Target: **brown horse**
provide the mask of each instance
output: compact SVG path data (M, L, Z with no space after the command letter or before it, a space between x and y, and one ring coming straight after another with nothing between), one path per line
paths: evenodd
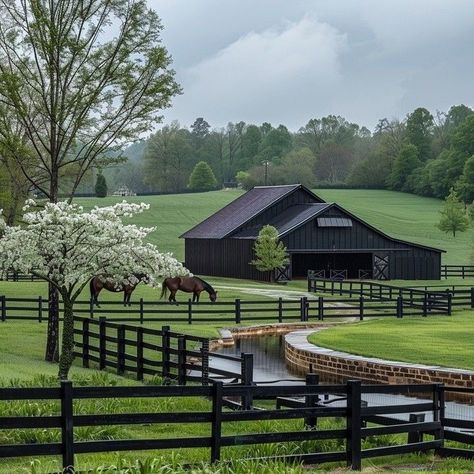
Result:
M186 292L193 293L193 302L199 302L200 293L203 291L207 291L211 302L215 302L217 298L217 292L212 287L212 286L203 280L195 276L191 277L186 277L166 278L162 285L162 291L160 297L166 296L168 290L170 291L170 295L168 299L170 303L176 303L175 295L178 290Z
M104 276L96 276L92 278L89 284L92 304L99 307L98 296L101 290L105 289L112 292L124 292L124 297L123 302L124 306L131 306L130 299L132 293L138 284L143 280L146 284L149 280L148 275L140 273L131 275L138 280L134 283L119 283L108 279Z

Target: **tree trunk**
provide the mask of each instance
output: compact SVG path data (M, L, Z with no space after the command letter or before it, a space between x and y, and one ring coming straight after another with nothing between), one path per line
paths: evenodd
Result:
M74 349L74 332L73 309L73 304L68 298L63 295L64 311L62 342L62 348L59 360L59 371L58 375L60 380L67 380L69 371L73 361L74 357L73 353Z
M45 360L49 362L58 362L59 358L59 291L51 284L48 285L48 317L47 338Z
M58 362L59 358L59 291L49 282L48 289L48 322L46 347L45 360L49 362ZM55 173L53 171L51 178L49 201L55 203L58 199L58 179L57 168Z

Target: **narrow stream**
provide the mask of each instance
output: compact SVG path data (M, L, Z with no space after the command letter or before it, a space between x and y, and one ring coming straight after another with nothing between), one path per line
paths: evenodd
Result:
M252 353L254 361L254 373L253 378L256 383L267 383L271 382L287 384L291 383L300 384L304 383L304 378L291 372L286 365L284 343L284 335L264 335L238 338L234 337L235 345L221 348L217 352L224 354L239 356L243 353ZM365 394L362 399L367 402L369 406L373 406L414 403L415 398L401 395L369 394ZM474 405L448 401L446 405L446 417L469 420L474 420ZM240 364L230 361L224 361L210 358L210 365L224 369L238 371ZM335 377L328 377L324 374L320 374L320 383L343 383L344 379ZM426 412L426 421L430 421L432 417L432 412ZM392 416L408 419L408 414L403 416L399 415ZM337 401L330 406L339 406ZM318 373L316 366L314 372ZM343 400L340 404L346 404Z

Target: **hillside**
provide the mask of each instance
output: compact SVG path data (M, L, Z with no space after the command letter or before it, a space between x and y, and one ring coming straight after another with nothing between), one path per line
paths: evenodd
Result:
M343 190L325 189L314 191L324 199L336 202L374 226L382 230L391 236L443 249L448 252L443 257L443 263L458 264L469 263L472 243L472 232L468 231L458 235L455 239L439 230L435 226L439 219L439 211L443 202L433 198L425 198L410 194L381 190ZM205 193L139 197L128 198L132 202L148 202L152 208L138 218L137 224L148 226L155 226L156 230L151 239L160 249L173 252L181 261L184 257L184 244L179 235L219 209L241 194L240 190L225 190ZM97 205L107 205L122 199L109 197L102 199L83 198L76 200L87 208Z

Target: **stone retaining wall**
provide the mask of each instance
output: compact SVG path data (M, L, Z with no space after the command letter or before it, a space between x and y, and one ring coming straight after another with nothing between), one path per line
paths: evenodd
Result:
M468 387L474 387L474 371L458 369L447 369L439 367L390 361L353 355L316 346L308 342L307 337L315 330L306 330L289 333L285 337L285 351L287 363L293 370L302 373L308 373L310 365L319 373L323 373L331 378L344 379L356 378L373 383L397 384L410 383L442 383L449 386Z

